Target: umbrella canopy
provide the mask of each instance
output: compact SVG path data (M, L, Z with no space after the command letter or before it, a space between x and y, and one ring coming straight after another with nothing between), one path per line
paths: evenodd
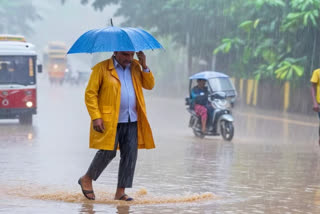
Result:
M101 29L96 29L88 31L79 37L66 54L81 53L109 52L118 51L133 51L137 52L142 50L155 49L163 48L161 44L149 33L144 30L137 28L125 27L127 28L122 28L112 26Z
M223 73L212 71L202 71L204 72L197 73L189 77L190 80L195 79L203 79L207 80L213 78L225 78L229 77L229 76Z

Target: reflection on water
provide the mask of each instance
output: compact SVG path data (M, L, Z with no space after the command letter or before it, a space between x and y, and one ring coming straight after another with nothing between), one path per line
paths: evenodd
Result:
M120 214L129 214L130 213L129 210L130 210L130 206L124 206L126 205L122 206L117 206L117 213Z
M31 125L21 125L13 120L13 121L6 120L4 123L4 121L0 121L0 146L6 143L28 143L29 145L33 143L34 138L36 138L37 130L37 128Z
M94 204L90 203L83 203L81 206L80 211L79 209L79 214L89 214L102 213L106 213L108 212L104 209L99 210L99 208L96 208ZM110 213L124 214L135 213L130 211L130 206L126 205L119 205L117 206L116 207L116 211L114 212L111 211Z
M317 144L317 118L287 115L276 113L234 110L235 124L235 137L231 143L224 142L220 137L196 138L187 127L189 117L182 100L159 98L152 96L146 98L148 114L154 134L157 148L153 150L140 150L133 187L126 192L136 200L132 202L117 201L113 200L117 179L119 154L93 185L97 200L89 201L82 195L77 180L87 168L96 151L88 149L89 119L83 100L83 88L61 88L41 86L39 104L41 111L37 117L33 126L21 126L15 122L0 122L0 212L11 213L141 213L228 213L320 213L320 150ZM80 106L75 109L75 103Z
M97 212L94 210L94 206L93 204L83 203L79 212L81 214L94 214Z
M307 116L284 113L274 112L261 112L261 110L254 109L250 111L241 111L237 112L235 120L236 122L236 131L237 137L241 137L243 139L252 141L253 139L257 142L264 143L291 143L299 141L304 143L306 140L317 141L318 135L318 129L317 131L319 125L318 118L314 116Z

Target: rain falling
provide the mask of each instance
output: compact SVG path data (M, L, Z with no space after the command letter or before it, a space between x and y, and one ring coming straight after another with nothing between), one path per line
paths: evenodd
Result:
M17 1L1 0L0 6L0 213L144 213L320 213L320 142L319 138L320 68L320 0L237 0L148 0L127 1L123 0L25 0Z

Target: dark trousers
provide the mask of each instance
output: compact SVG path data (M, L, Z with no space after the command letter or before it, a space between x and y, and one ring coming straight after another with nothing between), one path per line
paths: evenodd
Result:
M102 172L116 155L118 142L120 149L120 161L118 175L118 188L131 188L132 186L135 168L137 157L138 150L137 145L137 122L131 122L127 123L118 123L115 142L115 146L113 151L107 150L98 150L86 174L94 180L98 178Z

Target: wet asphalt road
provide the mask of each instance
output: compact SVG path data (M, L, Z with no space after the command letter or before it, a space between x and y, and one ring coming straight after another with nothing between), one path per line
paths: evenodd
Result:
M84 103L84 86L52 86L44 80L40 80L38 88L39 107L32 126L20 126L17 120L0 120L0 213L7 213L320 213L320 184L319 147L317 143L318 118L251 109L242 109L238 107L234 108L235 126L235 137L231 143L225 142L219 137L211 137L200 139L194 137L187 125L189 119L184 104L184 98L160 98L151 92L146 93L147 110L157 147L153 150L140 150L139 152L133 188L126 192L136 199L131 203L114 201L113 196L116 185L119 153L94 185L97 201L87 201L82 195L76 180L86 171L96 151L88 149L89 119Z

